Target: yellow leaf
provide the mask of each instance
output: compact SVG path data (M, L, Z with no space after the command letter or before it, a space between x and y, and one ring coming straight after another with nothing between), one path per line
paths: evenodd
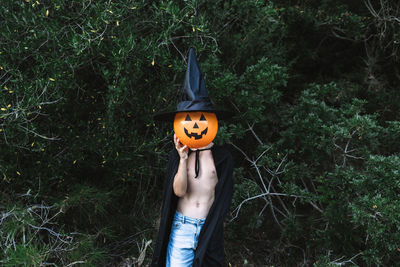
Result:
M42 109L41 105L38 105L38 108L41 109Z
M17 175L21 176L20 175L22 174L18 171L16 171Z
M116 21L116 25L119 26L120 22L118 21Z
M174 65L171 64L167 66L169 67L170 68Z
M2 130L4 129L0 129L0 132L4 131Z
M29 3L31 1L29 0L25 0L25 2Z
M153 67L155 63L154 59L153 58L151 65L152 64Z
M32 142L31 147L33 147L35 143L36 142Z
M77 160L75 160L74 159L73 164L76 164Z
M131 10L135 10L137 7L135 6L130 8L133 9Z
M194 33L195 31L195 29L192 25L192 29Z
M116 152L116 155L119 156L119 154L120 153Z
M6 111L6 108L1 108L2 111Z
M49 15L49 10L46 10L46 17L50 16Z
M11 106L11 104L9 104L8 103L7 108L10 108Z
M53 82L55 81L55 79L50 77L49 80Z
M8 87L6 86L3 87L5 88L3 89L8 90Z
M14 93L14 91L10 90L9 92L10 94Z

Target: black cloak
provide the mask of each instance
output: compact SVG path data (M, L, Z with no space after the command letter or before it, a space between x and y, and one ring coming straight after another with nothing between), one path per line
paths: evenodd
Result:
M215 197L199 236L198 245L195 251L193 266L198 267L204 266L208 267L224 265L223 230L223 224L224 218L230 207L233 193L233 182L232 178L233 172L233 162L231 154L227 148L214 144L211 148L213 158L217 173L218 181L215 187ZM177 206L178 198L173 191L173 180L178 169L180 158L178 153L174 147L169 154L169 159L166 177L164 184L163 203L157 241L152 260L151 266L165 266L167 247L169 240L170 231L173 219Z

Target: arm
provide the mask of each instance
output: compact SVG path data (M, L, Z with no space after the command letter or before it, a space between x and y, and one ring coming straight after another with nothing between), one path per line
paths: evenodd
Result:
M173 184L173 188L175 195L179 197L183 197L186 193L187 189L187 159L182 159L181 157L180 161L177 173L176 173Z
M181 145L178 138L174 134L174 143L180 157L180 160L178 170L174 178L173 187L174 192L176 196L181 197L185 196L187 189L187 169L188 153L188 149L186 145L184 146Z

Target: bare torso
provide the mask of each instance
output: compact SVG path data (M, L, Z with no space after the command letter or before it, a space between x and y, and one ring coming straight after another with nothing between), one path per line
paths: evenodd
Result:
M185 195L178 200L177 211L184 215L195 218L205 218L214 200L214 192L218 179L211 150L199 151L199 162L200 168L198 177L195 179L195 161L196 153L191 153L188 159L187 170L187 190Z

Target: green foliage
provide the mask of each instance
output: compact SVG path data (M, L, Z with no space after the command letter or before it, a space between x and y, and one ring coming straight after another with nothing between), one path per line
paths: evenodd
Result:
M1 205L0 209L2 217L0 223L0 246L1 250L0 257L0 261L3 266L42 266L51 262L65 265L77 261L90 265L104 261L105 257L104 252L94 246L95 237L89 236L79 236L77 232L71 233L66 233L61 227L57 225L56 221L62 212L62 209L58 210L56 206L46 206L45 204L33 205L25 201L29 198L28 194L24 196L26 200L20 203L16 203L12 208Z
M244 261L258 265L294 265L334 266L341 263L363 266L393 266L399 261L398 174L400 141L399 46L400 36L397 22L399 7L397 1L345 1L341 0L305 1L145 1L29 0L21 1L3 0L0 6L0 86L0 194L1 212L0 229L1 263L6 266L82 263L88 265L119 264L120 259L145 256L144 264L148 263L151 249L141 249L138 243L153 239L156 231L167 153L172 147L172 124L155 124L152 117L157 112L175 108L186 66L185 57L190 46L195 47L211 98L219 108L237 112L231 121L221 121L216 143L229 145L235 161L235 191L230 222L226 224L226 249L228 262L241 265ZM63 244L63 252L55 253L54 244Z

